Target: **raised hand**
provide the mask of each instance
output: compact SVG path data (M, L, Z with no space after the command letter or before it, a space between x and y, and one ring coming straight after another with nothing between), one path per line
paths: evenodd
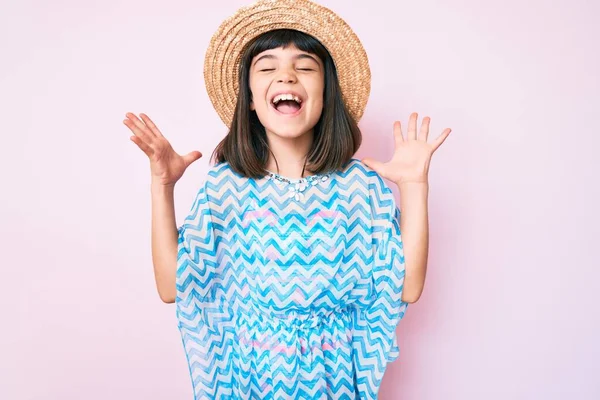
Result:
M383 162L367 158L362 160L365 164L374 170L383 177L399 185L406 183L428 183L428 175L429 167L432 155L444 141L450 133L451 129L447 128L431 143L427 143L430 121L429 117L424 117L419 134L417 137L417 113L412 113L409 120L407 140L405 140L402 133L400 121L395 121L394 125L395 151L391 160L387 162Z
M184 156L182 156L175 152L170 144L160 131L147 115L140 113L141 120L134 114L130 113L126 113L126 118L123 122L135 134L129 138L149 157L153 184L156 183L163 185L174 185L180 179L184 172L191 163L202 157L202 153L198 151L193 151Z

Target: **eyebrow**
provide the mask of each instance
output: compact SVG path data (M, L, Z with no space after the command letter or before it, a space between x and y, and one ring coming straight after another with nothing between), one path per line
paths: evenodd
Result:
M293 55L293 60L306 59L311 59L317 63L320 67L320 64L317 59L312 56L308 54L302 53L303 54L298 54L294 56ZM257 63L261 60L266 59L277 59L278 57L272 54L267 54L258 58L253 64L254 65Z

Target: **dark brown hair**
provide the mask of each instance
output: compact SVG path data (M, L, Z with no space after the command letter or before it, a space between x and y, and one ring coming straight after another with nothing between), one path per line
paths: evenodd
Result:
M239 92L237 102L229 132L214 150L211 159L219 163L227 161L235 172L247 177L261 177L267 174L266 166L270 150L268 144L264 126L260 123L256 112L250 109L251 94L249 84L250 65L253 58L264 51L281 47L286 48L290 45L295 45L299 50L319 56L324 65L324 94L322 115L314 128L313 144L308 153L305 167L314 174L318 174L341 169L348 163L361 145L362 135L357 124L344 103L333 59L322 43L312 36L295 30L282 29L266 32L250 42L242 55L239 72Z

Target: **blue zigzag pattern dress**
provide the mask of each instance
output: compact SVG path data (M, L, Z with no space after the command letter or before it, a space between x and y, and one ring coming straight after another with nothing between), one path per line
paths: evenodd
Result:
M196 399L376 399L387 364L400 356L395 329L409 305L401 300L405 270L400 228L400 213L391 190L379 175L359 160L353 157L343 169L314 177L310 184L300 187L267 176L255 179L243 177L224 162L212 166L179 230L176 282L176 314Z

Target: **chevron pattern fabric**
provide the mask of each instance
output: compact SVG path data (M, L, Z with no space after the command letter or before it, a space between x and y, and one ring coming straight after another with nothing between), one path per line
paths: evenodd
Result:
M267 178L251 179L239 175L225 162L212 166L179 230L177 266L177 283L176 314L196 399L375 399L388 363L399 357L399 351L395 329L409 305L401 300L405 271L404 256L400 228L400 213L391 190L379 175L359 160L353 158L345 167L306 189L302 200L287 196L288 184Z

